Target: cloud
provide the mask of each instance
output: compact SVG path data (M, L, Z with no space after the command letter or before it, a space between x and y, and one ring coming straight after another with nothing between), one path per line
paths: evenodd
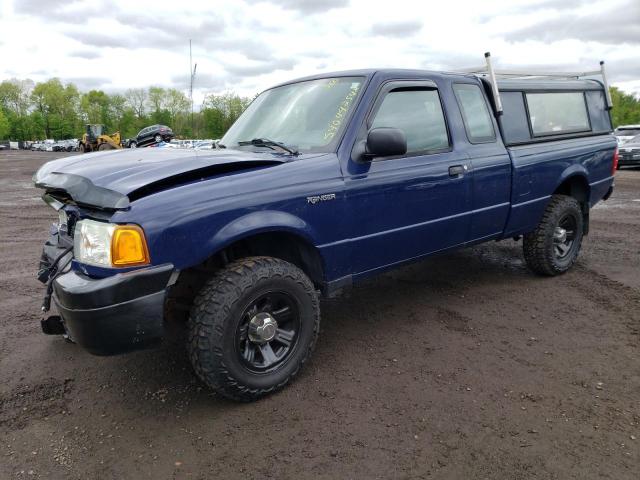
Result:
M36 17L41 17L49 20L53 19L76 24L81 23L85 23L91 18L104 14L104 7L101 2L94 2L82 3L75 0L17 0L15 4L16 13Z
M536 40L548 43L560 40L572 39L599 42L616 45L621 44L640 44L640 2L634 0L630 3L598 14L564 16L548 19L508 33L504 37L507 41L516 42L530 40Z
M210 17L203 21L199 21L191 19L178 19L172 20L155 17L152 23L145 18L123 15L117 15L113 19L119 23L119 34L107 34L73 28L68 30L65 35L83 44L102 48L106 47L136 49L144 48L176 52L187 52L188 42L191 38L195 53L199 49L204 49L208 54L214 52L236 52L240 53L250 60L262 61L274 59L273 52L268 45L256 38L256 30L251 36L244 34L239 35L234 31L228 29L224 20L217 17Z
M76 30L67 34L67 36L80 42L85 45L93 46L103 48L101 47L122 48L130 48L136 45L135 39L130 37L118 36L118 37L97 32L82 30Z
M202 74L198 73L194 80L194 89L199 89L219 91L227 89L232 86L234 82L238 81L237 77L231 77L224 71L222 71L217 74L205 73ZM172 86L175 88L186 90L190 83L189 75L185 74L186 75L176 75L171 77Z
M86 59L90 59L89 60L93 59L100 58L100 53L97 51L89 49L84 49L82 50L78 50L69 52L68 55L71 57Z
M25 14L42 15L46 12L65 7L74 3L77 0L20 0L16 3L15 8L16 12Z
M639 0L486 0L461 0L455 4L455 23L452 27L452 8L439 8L420 0L395 0L392 5L366 0L244 0L233 2L212 2L208 0L160 3L155 0L108 0L1 0L8 8L0 8L0 78L12 76L42 81L54 76L76 80L84 87L118 91L155 84L187 91L189 83L188 59L190 38L193 42L193 61L199 65L193 94L197 105L205 91L235 91L245 96L291 79L321 72L373 67L443 69L481 65L483 51L492 50L498 68L532 68L546 64L555 69L590 69L597 66L596 60L606 59L610 81L630 91L640 91L639 55Z
M269 0L246 0L248 4L263 3L269 3L280 6L285 9L294 10L304 14L312 14L329 11L331 9L347 7L349 4L349 0Z
M519 4L513 1L507 4L501 5L501 13L498 17L494 12L488 13L484 13L478 16L479 23L487 23L502 16L511 15L534 15L540 12L549 11L554 11L563 13L568 10L576 10L587 4L587 0L543 0L539 2Z
M546 9L561 10L574 9L586 4L587 0L564 0L560 1L556 0L544 0L529 4L521 5L513 8L513 11L518 12L528 12Z
M225 70L232 74L240 76L254 76L266 74L279 70L291 70L298 63L292 59L281 59L272 61L256 63L249 65L225 65Z
M241 54L250 60L262 61L273 60L274 54L269 45L259 41L256 37L242 36L230 36L226 37L221 35L218 35L207 38L202 44L208 52L236 52Z
M331 55L329 51L325 50L317 49L313 49L315 50L307 50L300 53L302 56L311 58L320 59L325 59L330 57Z
M76 85L80 91L85 91L99 89L109 85L111 80L106 77L67 77L60 79L65 83L72 83Z
M197 41L217 36L224 33L226 26L224 19L218 15L207 16L204 20L200 18L188 16L182 18L155 16L150 21L149 17L140 15L132 15L119 13L115 15L114 19L121 25L131 27L141 40L148 37L150 41L160 38L170 38L173 42L182 44L186 42L190 39Z
M423 23L418 20L407 20L409 21L387 22L374 24L371 28L371 33L374 35L388 37L398 37L398 38L411 36L418 32L422 29Z

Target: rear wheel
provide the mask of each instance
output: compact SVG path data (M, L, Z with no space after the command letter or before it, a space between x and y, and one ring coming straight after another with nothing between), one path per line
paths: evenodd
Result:
M156 134L158 135L155 135L154 139L155 143L161 143L162 141L162 136L160 134Z
M538 274L550 276L561 274L570 269L577 259L581 246L583 235L583 217L580 205L573 197L562 195L553 195L546 209L540 222L534 231L525 235L523 243L524 255L528 267Z
M205 285L196 298L190 314L188 348L191 361L198 376L209 386L227 398L240 401L252 401L281 389L295 377L311 354L318 334L320 318L318 298L313 284L301 270L286 261L268 257L251 257L232 263L214 275Z

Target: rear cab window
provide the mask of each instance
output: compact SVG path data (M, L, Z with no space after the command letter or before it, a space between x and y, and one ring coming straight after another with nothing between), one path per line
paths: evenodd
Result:
M445 119L438 91L434 89L407 87L408 88L399 87L393 89L386 94L371 123L370 128L390 127L402 130L405 134L407 141L407 155L441 151L449 149L450 144Z
M485 98L478 85L470 84L465 84L459 83L452 86L461 112L466 133L468 138L471 143L484 143L496 141L496 136L493 124Z

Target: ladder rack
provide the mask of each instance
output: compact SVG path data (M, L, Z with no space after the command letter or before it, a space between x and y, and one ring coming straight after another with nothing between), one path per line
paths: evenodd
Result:
M613 107L605 70L604 61L600 61L600 69L592 71L566 72L552 72L530 71L508 70L495 70L492 65L490 52L485 52L485 65L473 68L458 69L456 72L474 74L488 77L491 87L496 107L496 111L498 115L502 114L503 109L497 82L497 78L509 78L514 79L523 78L530 79L534 78L563 79L579 79L585 77L601 75L605 93L605 101L607 110Z

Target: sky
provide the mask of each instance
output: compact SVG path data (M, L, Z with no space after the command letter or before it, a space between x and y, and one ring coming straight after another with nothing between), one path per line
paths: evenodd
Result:
M444 70L482 65L484 51L490 51L497 68L528 68L542 70L597 70L599 60L605 60L610 84L640 96L640 0L454 0L450 1L404 0L383 1L369 0L127 0L0 0L0 81L9 78L29 78L37 82L54 77L76 84L81 90L100 89L111 92L152 85L177 88L188 94L190 73L189 40L193 43L193 62L197 64L194 88L194 102L197 106L208 93L234 92L250 96L283 81L312 74L358 68L417 68Z

